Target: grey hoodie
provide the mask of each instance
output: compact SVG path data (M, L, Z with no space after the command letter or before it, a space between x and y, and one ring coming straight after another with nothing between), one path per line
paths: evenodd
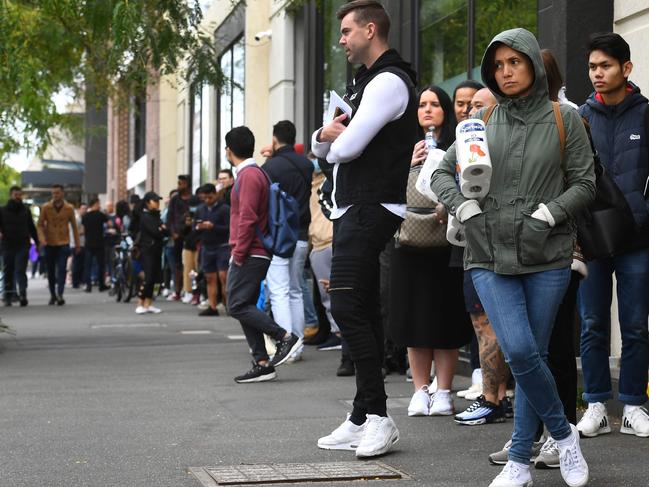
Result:
M562 164L559 137L552 106L548 96L547 80L538 43L533 34L524 29L512 29L499 34L492 40L483 57L481 69L483 78L499 102L487 125L487 136L493 171L490 192L479 204L483 212L465 221L466 245L464 259L465 269L484 268L500 274L515 275L567 267L571 264L575 233L572 221L594 198L595 190L592 154L583 124L577 112L569 106L561 106L561 112L566 133L566 147ZM495 50L502 43L526 55L532 62L535 78L530 94L524 97L508 98L500 91L494 78L493 56ZM455 180L456 152L453 144L432 178L431 187L452 214L467 200L460 192ZM556 224L552 228L547 222L531 217L541 203L545 204ZM484 109L475 116L481 119Z

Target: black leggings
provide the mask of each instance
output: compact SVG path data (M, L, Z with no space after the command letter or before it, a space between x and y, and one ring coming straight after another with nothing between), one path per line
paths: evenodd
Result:
M158 246L154 247L142 248L140 254L140 258L145 276L143 284L141 286L139 296L142 299L152 299L154 284L161 281L162 248Z

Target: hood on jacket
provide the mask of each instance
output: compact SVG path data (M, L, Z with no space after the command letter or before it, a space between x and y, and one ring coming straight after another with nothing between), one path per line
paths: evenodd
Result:
M493 60L495 51L499 45L503 44L526 55L531 61L534 71L535 77L529 98L548 99L549 94L546 75L539 45L535 36L527 30L522 28L516 28L501 32L493 38L486 50L481 63L481 75L487 86L495 96L499 104L502 103L510 98L503 94L499 88L494 76Z
M397 51L394 49L388 49L375 61L369 69L363 65L357 72L354 78L354 83L358 84L367 77L373 75L388 66L394 66L403 70L411 79L414 85L417 86L417 75L410 63L404 61Z

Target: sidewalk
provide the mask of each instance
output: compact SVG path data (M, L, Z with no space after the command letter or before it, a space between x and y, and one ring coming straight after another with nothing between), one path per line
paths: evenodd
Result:
M232 378L249 367L249 356L239 325L229 317L198 318L196 308L178 303L158 302L164 313L136 317L133 304L116 303L105 294L66 290L66 306L48 307L44 281L30 281L30 307L0 309L1 318L17 330L17 338L0 335L0 404L1 454L0 486L125 487L201 487L201 483L187 471L191 467L270 463L311 463L356 461L352 452L322 451L316 447L317 438L328 433L344 419L354 390L354 379L334 376L339 360L338 352L319 352L308 346L304 361L278 368L278 382L238 386ZM413 390L402 375L389 375L386 381L389 411L400 429L401 439L392 452L378 460L408 475L408 480L357 482L292 483L296 486L435 486L444 487L487 486L500 468L488 465L487 454L502 447L511 434L512 423L461 428L448 417L408 418L405 411ZM581 443L591 471L591 487L639 487L648 485L649 440L618 434L619 424L614 424L615 433ZM558 471L533 471L535 486L563 486ZM468 378L457 377L454 390L468 386ZM456 399L456 408L463 409L469 402Z

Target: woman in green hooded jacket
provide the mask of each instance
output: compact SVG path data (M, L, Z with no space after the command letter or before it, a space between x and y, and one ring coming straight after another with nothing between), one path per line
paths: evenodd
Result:
M486 133L493 171L488 195L480 201L464 197L456 184L456 150L452 145L432 179L431 188L464 226L467 245L464 256L465 269L470 272L481 301L491 321L500 345L517 383L514 429L508 463L492 483L490 487L526 487L532 484L529 463L532 444L542 421L559 446L561 474L569 486L582 486L588 482L588 468L580 450L577 429L566 420L553 378L546 363L548 345L555 317L570 280L570 267L575 236L573 220L594 198L595 186L592 154L584 127L577 112L569 107L561 107L560 111L565 137L563 149L553 106L548 97L547 81L538 43L534 35L523 29L512 29L499 34L492 40L483 57L481 69L483 79L499 101L487 122ZM475 116L481 119L484 110Z

